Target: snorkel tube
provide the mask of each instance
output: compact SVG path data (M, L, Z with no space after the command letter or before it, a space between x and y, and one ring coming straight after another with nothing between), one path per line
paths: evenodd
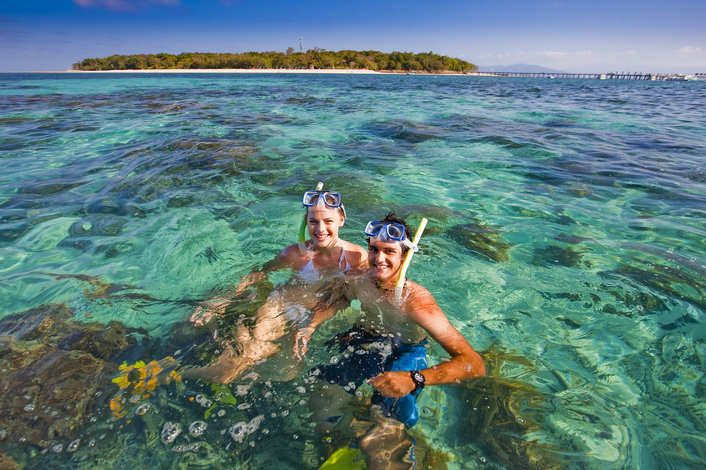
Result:
M409 249L406 254L400 269L399 276L395 288L395 296L397 300L401 300L401 297L406 277L407 270L411 262L414 251L413 249ZM426 218L422 218L419 226L415 234L412 242L414 246L417 246L428 221Z
M306 239L307 231L307 217L306 214L304 218L302 221L299 232L299 236L298 241L303 243ZM323 182L318 182L317 186L316 191L321 191L323 187ZM307 210L307 215L308 213L308 208Z

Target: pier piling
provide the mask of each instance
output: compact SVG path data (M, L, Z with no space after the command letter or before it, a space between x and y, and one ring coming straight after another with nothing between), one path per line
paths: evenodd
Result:
M667 74L632 72L612 72L600 74L588 73L569 73L559 72L555 73L547 72L467 72L467 75L480 76L511 77L562 79L589 79L612 80L640 80L663 81L690 81L697 80L706 81L706 73L698 73L693 75L677 74Z

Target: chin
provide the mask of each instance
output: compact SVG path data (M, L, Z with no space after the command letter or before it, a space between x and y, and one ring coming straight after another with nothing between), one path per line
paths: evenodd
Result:
M394 273L392 273L388 270L385 270L381 272L374 268L373 269L373 274L375 278L381 281L386 281L390 279L394 276Z

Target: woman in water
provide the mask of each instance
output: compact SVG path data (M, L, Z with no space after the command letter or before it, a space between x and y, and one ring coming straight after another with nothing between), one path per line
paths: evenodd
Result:
M339 192L317 190L305 192L302 203L307 210L305 217L309 235L308 240L287 247L261 269L244 276L234 292L239 294L252 284L266 279L269 271L288 268L295 270L298 279L274 291L265 303L258 309L254 326L250 328L240 321L237 327L235 348L229 344L225 345L226 350L214 364L184 370L182 374L185 378L202 378L213 382L230 383L258 361L265 359L281 349L275 341L284 336L290 327L298 328L308 321L310 312L319 300L319 296L315 294L318 280L332 277L350 270L364 267L368 261L366 249L338 238L339 230L345 223L346 213ZM217 315L223 314L229 302L222 298L196 308L189 320L197 326L204 325Z

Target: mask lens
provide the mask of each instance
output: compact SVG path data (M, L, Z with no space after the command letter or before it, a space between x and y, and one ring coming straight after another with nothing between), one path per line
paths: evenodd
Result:
M315 204L319 197L319 193L315 191L308 191L304 193L302 204L306 206L311 206Z
M374 237L377 236L380 231L384 226L383 222L377 221L370 221L366 227L365 231L365 235L370 237Z
M403 239L405 234L405 230L404 227L398 224L391 224L387 226L388 235L393 239L397 240L401 240Z
M336 207L340 206L341 202L341 200L340 193L334 192L327 192L323 194L324 200L327 205L331 207Z

